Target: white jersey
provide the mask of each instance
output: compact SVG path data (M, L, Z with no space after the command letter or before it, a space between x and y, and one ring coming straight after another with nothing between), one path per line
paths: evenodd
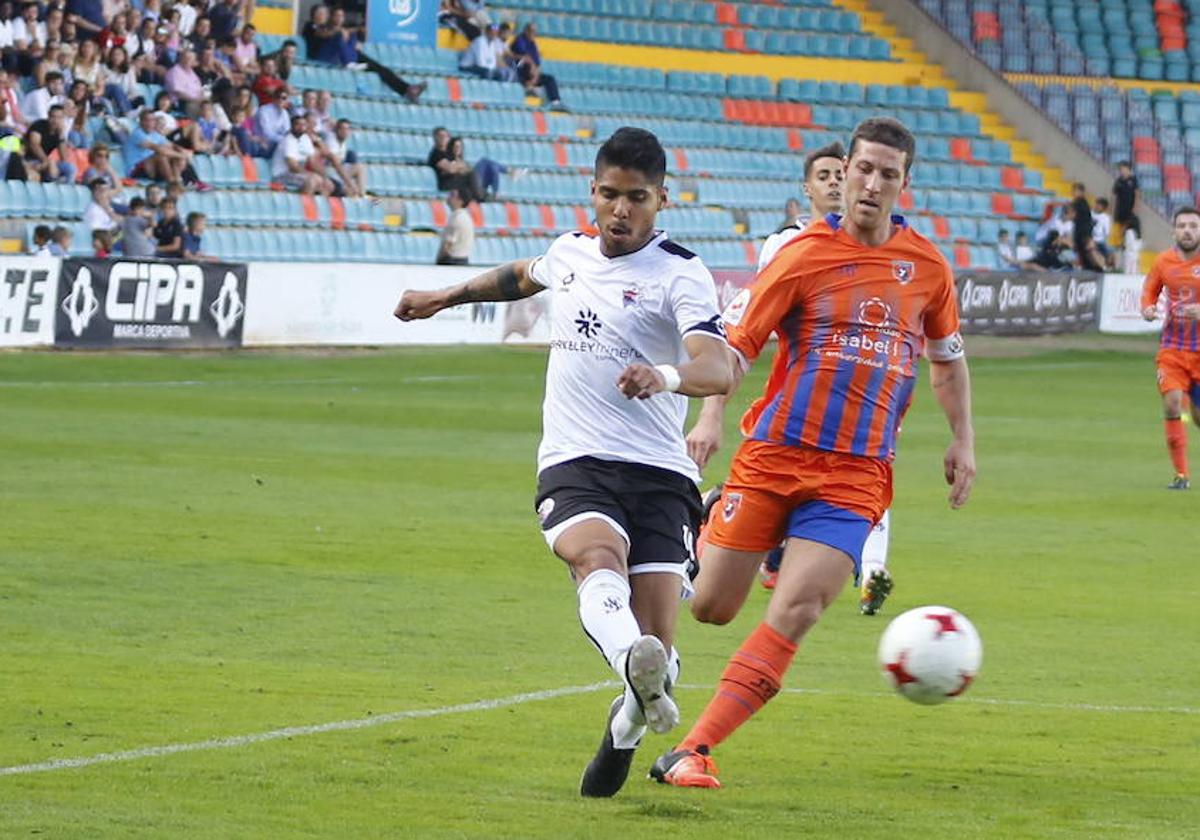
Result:
M791 224L784 227L767 237L761 248L757 267L757 271L761 272L783 246L798 236L810 224L811 218L805 214L797 217Z
M583 456L648 465L676 472L698 482L699 470L687 454L683 431L689 399L677 393L660 393L646 400L628 399L617 388L617 379L628 363L678 364L688 359L682 339L698 333L724 342L714 281L701 259L657 232L645 246L629 254L611 258L601 254L599 237L573 232L560 237L530 265L529 276L552 293L550 350L543 410L543 436L538 454L538 471Z

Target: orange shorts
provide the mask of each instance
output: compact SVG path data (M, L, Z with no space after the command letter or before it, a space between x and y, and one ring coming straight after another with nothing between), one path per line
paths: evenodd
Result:
M1161 348L1156 356L1157 376L1160 393L1176 390L1180 390L1189 395L1194 404L1200 404L1200 352L1180 350L1169 348Z
M810 448L789 446L754 440L744 440L734 456L722 496L707 524L705 541L725 548L742 551L767 551L776 547L788 535L824 542L847 552L857 563L866 535L890 505L892 497L892 468L888 461Z

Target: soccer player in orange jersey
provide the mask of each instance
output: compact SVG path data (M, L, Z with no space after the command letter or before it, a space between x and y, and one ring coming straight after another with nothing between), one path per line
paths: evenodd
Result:
M912 398L920 356L929 357L931 385L953 433L943 460L951 507L966 503L976 474L969 377L961 339L952 270L938 248L891 213L901 191L908 186L915 148L914 136L898 121L883 117L866 120L855 129L846 161L845 214L818 221L785 246L749 288L730 304L723 315L737 372L744 374L774 332L780 344L764 395L751 406L741 425L745 437L734 458L719 507L709 527L691 611L701 621L723 625L733 619L748 596L763 554L786 538L784 558L764 619L731 657L709 704L683 741L656 761L650 775L661 782L678 786L719 787L711 752L778 692L800 642L859 567L862 548L870 529L891 503L895 433Z
M1166 316L1156 361L1158 385L1163 401L1165 431L1168 449L1176 474L1168 489L1177 490L1191 489L1187 458L1187 432L1182 419L1185 394L1190 398L1192 419L1200 427L1200 252L1200 211L1191 206L1176 210L1173 216L1175 248L1159 255L1145 279L1141 301L1143 318L1155 320L1159 296L1166 289Z

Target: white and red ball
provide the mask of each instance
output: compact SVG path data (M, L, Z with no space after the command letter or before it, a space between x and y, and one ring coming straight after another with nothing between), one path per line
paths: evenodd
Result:
M940 704L964 693L978 674L982 658L982 644L975 627L964 615L951 608L943 606L926 606L910 610L894 618L884 632L878 648L878 661L884 679L901 695L914 702L926 705Z

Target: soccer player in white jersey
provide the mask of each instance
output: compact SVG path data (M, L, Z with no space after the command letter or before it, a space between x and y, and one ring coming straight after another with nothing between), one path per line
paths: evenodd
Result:
M690 591L701 505L696 464L689 458L683 434L688 399L727 392L733 380L712 277L700 259L655 228L656 213L666 204L665 153L653 133L627 126L616 131L597 152L591 195L599 235L574 232L557 238L543 256L502 265L459 285L436 291L405 291L394 313L402 320L426 318L449 306L482 301L513 301L548 289L552 295L550 347L535 505L548 546L567 564L575 581L582 629L624 684L624 691L611 702L600 748L582 775L580 791L583 796L613 796L626 780L633 755L647 727L662 733L677 725L679 713L669 689L678 678L679 658L672 644L681 592Z
M845 149L839 141L810 152L805 159L803 189L813 211L810 215L798 215L767 238L760 249L758 271L762 271L784 245L796 238L813 220L822 218L831 213L841 214L844 210L843 186ZM873 528L863 549L859 608L862 615L876 615L893 588L893 581L886 567L889 537L890 511L885 511L880 521ZM686 438L690 454L702 469L719 447L722 437L726 396L707 398L695 424ZM773 589L778 575L783 548L777 548L768 555L760 570L760 578L764 588ZM718 483L705 494L703 517L705 521L721 495L723 485Z

